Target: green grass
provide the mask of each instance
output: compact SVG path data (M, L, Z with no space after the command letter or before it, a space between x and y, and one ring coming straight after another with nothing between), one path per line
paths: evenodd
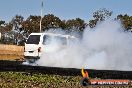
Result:
M55 75L51 75L38 73L34 74L36 73L30 74L32 73L18 72L0 72L0 88L82 88L81 84L80 86L80 80L83 78L80 76L65 76ZM88 88L132 88L130 85L123 86L107 85L108 86L102 85L92 85L87 87Z
M80 82L81 77L77 76L78 77L70 76L63 76L55 75L39 74L35 74L20 72L22 73L18 72L0 72L0 88L50 88L48 87L53 88L62 88L60 87L70 88L72 86L76 87L76 88L80 86L79 82Z

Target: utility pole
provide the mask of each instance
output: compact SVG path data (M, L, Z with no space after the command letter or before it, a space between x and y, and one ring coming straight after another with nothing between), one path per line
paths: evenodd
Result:
M40 34L42 30L42 23L43 11L43 0L42 0L41 7L41 12L40 25Z

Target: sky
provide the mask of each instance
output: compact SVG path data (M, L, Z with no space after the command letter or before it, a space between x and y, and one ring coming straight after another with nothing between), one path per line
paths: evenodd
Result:
M18 14L19 15L23 16L25 20L31 15L40 15L41 6L41 2L43 1L43 15L52 14L53 14L58 17L62 20L66 20L71 19L80 18L84 20L87 22L91 19L93 19L93 12L94 12L102 8L105 8L110 11L113 11L113 13L112 17L115 17L120 14L127 14L131 16L132 16L132 0L4 0L0 0L0 20L3 20L7 22L11 21L11 20L14 16Z

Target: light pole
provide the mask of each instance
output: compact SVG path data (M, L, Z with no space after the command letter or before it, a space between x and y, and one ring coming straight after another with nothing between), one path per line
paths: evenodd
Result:
M43 0L42 0L41 7L41 12L40 25L40 32L41 34L42 27L42 23L43 11Z

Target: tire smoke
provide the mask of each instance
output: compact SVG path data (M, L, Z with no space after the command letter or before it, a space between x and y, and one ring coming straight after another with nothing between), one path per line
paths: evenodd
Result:
M83 67L89 69L97 69L116 70L132 70L132 45L132 33L130 32L125 32L123 26L122 28L121 22L117 21L109 20L105 20L107 21L99 22L97 25L94 29L86 28L84 31L82 39L78 41L74 42L70 43L72 44L67 45L67 47L61 50L55 52L49 53L47 53L43 52L43 56L42 54L41 59L36 62L38 65L43 66L59 67L70 68L81 68Z

